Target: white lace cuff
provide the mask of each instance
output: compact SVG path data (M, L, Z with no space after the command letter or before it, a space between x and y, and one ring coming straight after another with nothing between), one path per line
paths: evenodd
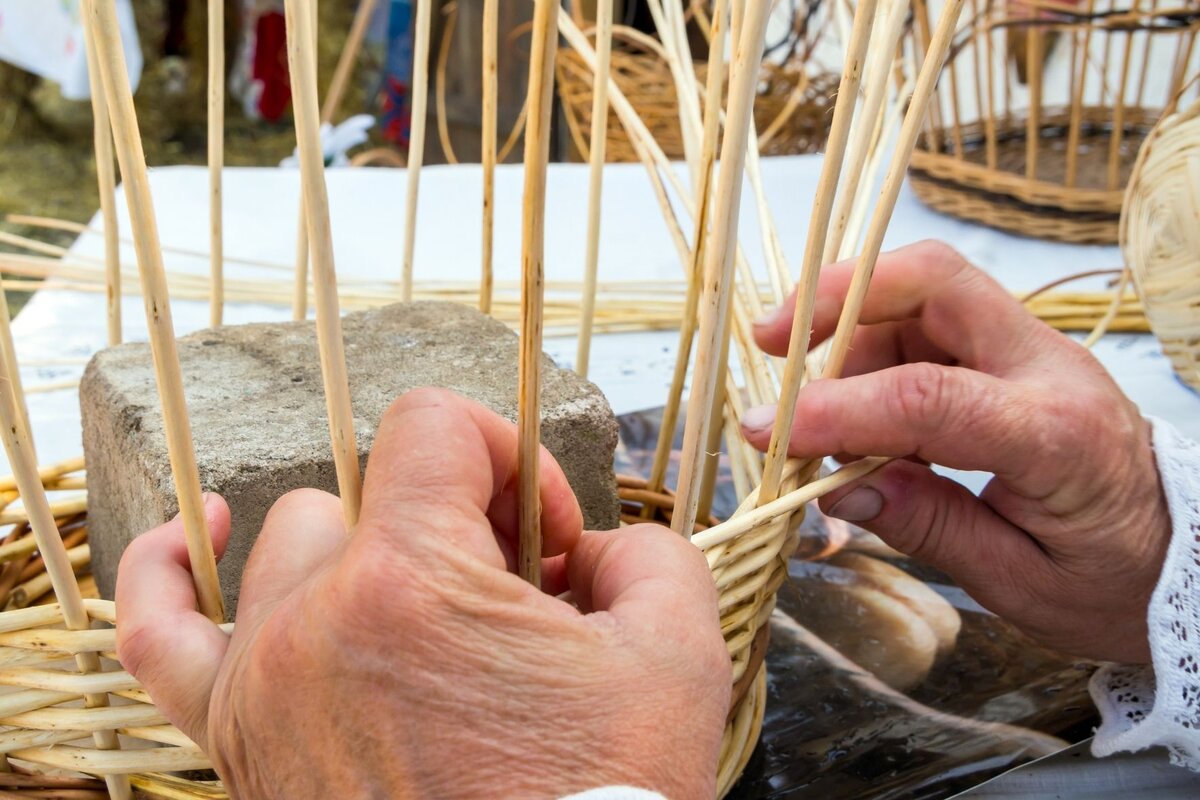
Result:
M1172 763L1200 772L1200 446L1161 420L1149 418L1153 426L1153 444L1172 523L1172 537L1159 581L1147 610L1152 666L1104 665L1093 677L1088 687L1102 719L1091 749L1097 757L1120 751L1137 751L1153 746L1167 747Z
M561 800L666 800L659 793L626 786L609 786L595 789L561 798Z

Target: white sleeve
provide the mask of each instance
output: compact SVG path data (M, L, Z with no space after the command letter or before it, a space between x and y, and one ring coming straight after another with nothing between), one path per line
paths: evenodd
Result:
M626 786L611 786L598 788L561 798L561 800L667 800L658 793L642 789Z
M1151 418L1154 450L1172 521L1172 536L1160 578L1147 610L1152 666L1102 665L1089 684L1090 692L1102 719L1091 748L1096 757L1160 745L1168 749L1172 763L1200 772L1200 447L1163 421Z

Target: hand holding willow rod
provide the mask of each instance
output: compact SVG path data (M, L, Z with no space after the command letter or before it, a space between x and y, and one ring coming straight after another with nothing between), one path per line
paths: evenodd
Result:
M285 495L271 510L245 570L236 628L229 637L196 611L181 524L174 520L136 539L123 558L117 588L119 656L169 718L207 751L234 798L358 797L556 797L604 785L631 784L674 798L712 798L722 730L729 705L730 663L717 622L716 594L706 562L695 547L658 525L638 525L611 532L583 532L581 512L560 468L543 449L541 486L545 595L514 575L516 540L516 429L500 417L447 391L424 389L398 399L382 420L367 468L361 519L348 538L337 497L309 489ZM229 533L229 511L221 499L210 494L205 505L218 553ZM570 588L578 609L552 595Z
M842 379L813 381L800 392L788 453L797 457L885 455L901 458L821 500L826 513L863 525L895 548L945 571L982 604L1050 646L1082 655L1125 662L1148 661L1147 606L1159 577L1171 535L1171 523L1152 448L1150 425L1089 351L1034 318L999 285L946 245L925 241L880 257ZM817 293L812 342L818 343L831 336L848 289L854 263L844 262L824 269ZM755 337L767 353L785 354L794 298L756 326ZM980 497L928 468L930 462L958 469L988 471L995 475ZM750 409L743 419L744 434L756 447L767 447L775 408Z

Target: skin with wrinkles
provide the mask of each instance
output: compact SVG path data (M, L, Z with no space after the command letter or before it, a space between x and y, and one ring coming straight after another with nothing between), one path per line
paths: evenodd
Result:
M671 798L711 798L730 687L730 665L718 622L715 590L705 560L693 546L660 526L640 525L609 532L583 532L580 510L554 458L541 454L545 594L512 575L516 537L516 428L488 410L446 391L426 389L407 393L385 414L367 467L361 523L347 536L337 498L314 490L291 492L272 508L246 568L236 629L230 638L197 613L181 525L175 520L136 539L122 559L117 591L119 656L170 720L206 749L234 798L292 798L326 796L402 798L555 797L604 785L627 784L658 791ZM210 494L205 509L218 553L228 537L229 517L224 500ZM575 606L553 596L570 589Z
M898 549L947 572L979 602L1049 646L1080 655L1125 662L1148 661L1147 606L1162 567L1172 528L1152 449L1150 426L1089 351L1028 314L1007 291L944 244L925 241L880 257L842 378L814 381L800 391L788 452L797 457L886 455L901 459L822 499L822 509L867 528ZM845 261L823 270L815 308L813 344L833 334L855 264ZM794 297L755 326L756 340L769 354L785 355ZM980 497L930 470L929 463L995 473ZM743 434L762 450L769 442L773 408L747 411Z

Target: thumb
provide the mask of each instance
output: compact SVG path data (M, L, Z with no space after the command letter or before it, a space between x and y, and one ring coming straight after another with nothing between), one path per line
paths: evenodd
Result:
M213 686L229 642L227 634L198 611L182 522L178 517L134 539L121 558L116 587L117 627L117 650L120 663L141 682L158 708L177 728L202 747L206 747L208 708ZM223 499L213 493L205 496L205 516L218 559L224 552L230 529L230 512Z
M584 612L608 612L624 625L658 636L669 631L673 637L680 631L695 631L709 645L716 643L726 664L728 659L720 632L717 594L709 567L701 551L684 538L664 527L653 524L638 524L611 531L586 531L567 556L568 578L574 598Z
M1004 519L961 484L933 472L929 467L909 461L892 461L867 476L822 498L819 502L824 513L856 524L877 535L892 547L951 576L957 584L983 605L1002 616L1025 609L1029 595L1023 591L1047 559L1044 553L1030 536Z

